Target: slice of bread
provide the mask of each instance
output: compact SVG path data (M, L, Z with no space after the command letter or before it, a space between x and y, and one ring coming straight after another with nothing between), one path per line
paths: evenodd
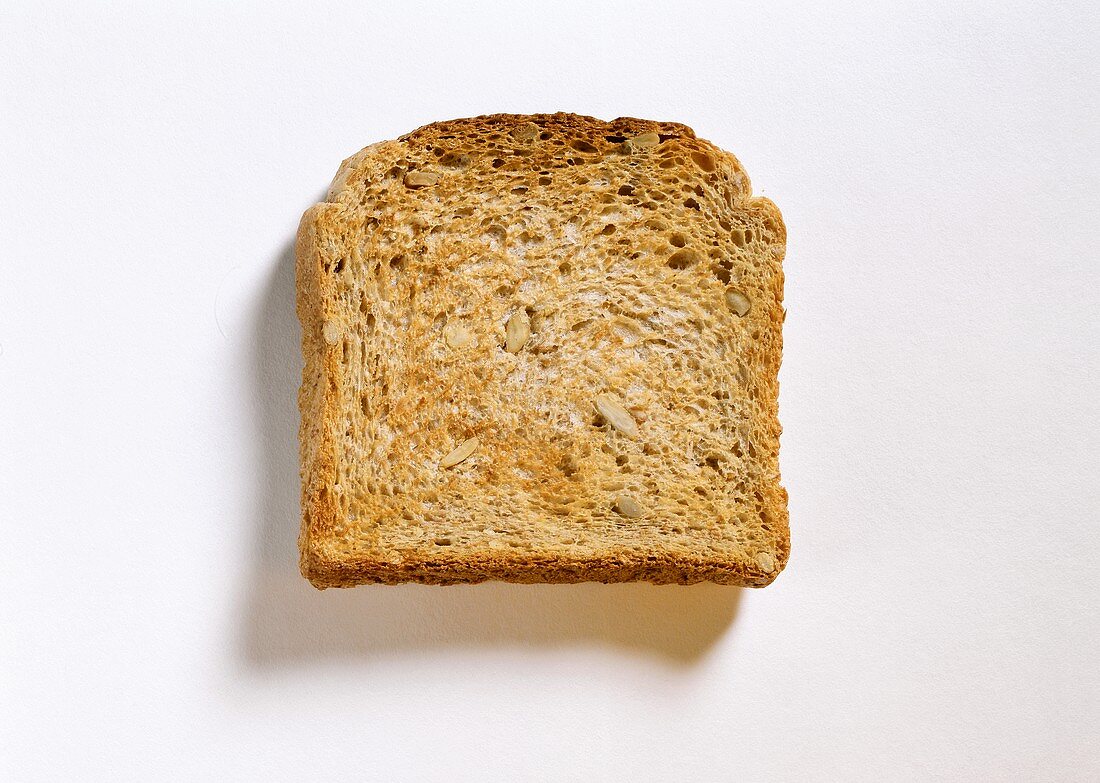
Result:
M435 123L401 138L369 146L343 163L325 201L305 212L297 240L297 307L303 330L304 376L300 392L303 519L300 540L302 573L317 587L412 581L442 584L494 580L521 582L631 581L767 585L785 565L789 551L786 497L778 472L777 374L781 356L784 223L771 201L754 195L739 161L679 124L621 118L610 122L562 113L549 115L498 115Z

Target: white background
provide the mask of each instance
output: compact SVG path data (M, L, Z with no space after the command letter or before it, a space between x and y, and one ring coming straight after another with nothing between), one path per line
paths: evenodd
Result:
M0 656L0 780L823 781L1094 781L1100 779L1100 362L1099 18L1094 5L928 2L893 4L554 2L329 7L208 3L62 6L37 2L0 9ZM559 111L678 120L741 157L759 191L780 205L788 226L786 351L781 375L782 469L789 495L794 554L785 573L765 591L637 585L419 587L316 592L296 574L298 332L293 309L291 241L301 212L320 196L344 156L434 120L492 112Z

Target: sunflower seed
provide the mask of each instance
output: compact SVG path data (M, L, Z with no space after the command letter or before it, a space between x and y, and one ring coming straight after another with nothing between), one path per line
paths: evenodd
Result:
M462 462L471 456L478 448L480 444L479 439L475 436L466 440L444 457L439 463L441 468L447 468L452 467Z
M416 170L417 171L411 171L404 176L404 184L410 188L417 188L434 185L438 183L440 179L440 175L436 173Z
M747 315L751 308L751 302L745 294L735 289L728 289L725 293L725 301L730 310L740 317Z
M519 310L510 317L506 325L506 337L505 350L509 353L514 354L520 351L529 338L531 333L529 317L524 310Z
M611 396L606 394L596 396L595 406L600 415L616 430L625 435L632 438L637 436L638 430L635 420L625 408Z
M644 515L645 509L632 497L628 495L621 495L615 499L614 509L621 515L628 518L638 518Z

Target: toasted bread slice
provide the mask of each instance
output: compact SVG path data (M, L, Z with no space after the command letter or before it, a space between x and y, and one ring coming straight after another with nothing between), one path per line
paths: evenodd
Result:
M300 397L303 519L300 540L302 573L317 587L412 581L441 584L495 580L522 582L631 581L767 585L785 565L789 551L787 508L778 468L777 374L781 356L784 223L771 201L754 196L739 161L679 124L555 114L488 116L437 123L366 148L343 163L325 200L305 212L297 240L297 286L305 365Z

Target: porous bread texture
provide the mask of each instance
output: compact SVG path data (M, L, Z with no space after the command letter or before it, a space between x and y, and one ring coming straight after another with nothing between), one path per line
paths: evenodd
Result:
M678 124L622 118L609 122L560 112L552 115L498 115L434 123L401 138L372 145L344 162L325 201L305 212L297 240L297 284L305 366L300 396L302 488L301 571L318 588L373 582L619 582L769 584L784 566L790 550L785 493L778 471L777 374L781 356L784 223L771 201L754 196L739 161Z

